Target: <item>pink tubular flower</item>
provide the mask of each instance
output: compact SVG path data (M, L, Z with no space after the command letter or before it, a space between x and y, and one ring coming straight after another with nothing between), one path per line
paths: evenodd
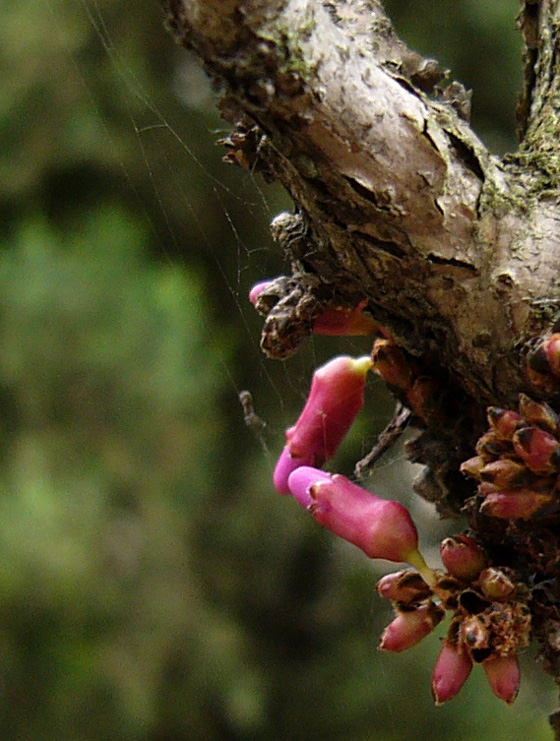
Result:
M309 395L306 404L295 425L286 431L287 443L277 464L274 474L274 486L281 493L289 493L287 482L289 474L302 465L320 466L335 454L359 411L363 405L366 375L372 365L371 357L367 356L355 359L348 356L340 356L333 359L315 371Z
M294 456L306 456L309 450L313 452L316 466L333 456L347 433L357 414L363 405L366 375L373 363L368 355L355 359L348 356L340 356L333 359L315 371L309 395L303 411L294 426L285 431L290 453Z
M472 669L472 661L467 652L461 650L446 640L443 645L434 667L432 678L432 692L436 705L440 705L456 696L466 681Z
M516 698L519 689L520 681L520 669L517 657L514 653L513 655L492 657L484 661L482 665L492 691L498 698L504 700L508 705L513 703Z
M398 502L382 499L338 474L331 475L317 469L303 466L297 469L289 477L288 486L295 499L310 512L319 523L347 541L359 547L371 558L380 558L395 562L407 562L416 567L426 582L433 584L433 575L418 550L418 536L416 528L406 508Z

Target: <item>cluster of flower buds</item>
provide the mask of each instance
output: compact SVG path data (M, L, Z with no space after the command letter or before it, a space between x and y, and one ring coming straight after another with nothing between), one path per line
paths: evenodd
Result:
M480 481L478 492L483 498L480 511L489 516L508 519L530 519L536 516L542 517L554 513L560 506L558 491L560 484L560 429L558 415L547 403L534 401L524 394L520 394L518 411L493 407L488 408L489 430L480 438L476 446L476 456L464 462L460 468L463 473Z
M395 617L385 630L379 648L391 652L399 652L413 646L432 631L448 610L452 613L450 626L434 668L432 678L432 691L436 704L442 704L456 695L467 679L475 662L481 664L493 693L508 704L514 701L519 688L520 674L517 652L527 645L530 631L530 613L527 604L527 588L517 580L509 569L486 566L484 553L472 539L464 534L444 539L440 547L441 559L447 571L435 574L431 584L426 583L417 570L407 570L387 575L378 582L377 588L380 595L393 603Z
M531 383L542 392L558 392L560 381L560 333L552 333L554 334L546 335L539 340L537 345L531 349L527 356L527 376Z

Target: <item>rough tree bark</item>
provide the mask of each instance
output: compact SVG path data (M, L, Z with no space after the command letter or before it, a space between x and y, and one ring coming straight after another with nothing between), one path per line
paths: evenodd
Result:
M221 112L234 126L227 143L230 160L281 181L294 199L295 211L273 222L273 236L292 258L293 275L277 289L282 294L265 321L263 345L270 355L286 357L309 330L312 318L324 304L355 305L366 298L368 309L430 378L437 378L441 400L408 452L428 468L416 488L446 515L466 513L477 538L501 564L514 567L530 585L541 584L532 605L534 631L541 644L545 667L560 682L560 518L557 512L536 520L512 522L483 516L477 510L474 484L458 472L460 462L472 456L476 439L486 430L485 411L488 404L515 408L519 391L543 398L559 409L560 388L535 386L526 374L526 355L538 337L551 332L560 316L560 140L559 133L560 73L560 0L524 0L518 21L525 43L525 85L518 112L521 141L517 152L500 160L487 151L468 124L469 95L456 83L440 88L444 75L436 63L409 50L396 36L378 0L163 0L170 27L179 41L196 53L221 91Z

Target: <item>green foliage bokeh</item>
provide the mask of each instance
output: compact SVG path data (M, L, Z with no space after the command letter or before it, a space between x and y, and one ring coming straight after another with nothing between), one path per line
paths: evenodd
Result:
M313 524L295 504L273 492L269 476L286 427L301 405L314 363L340 351L367 352L367 345L312 342L289 364L267 363L258 352L259 321L244 298L251 283L285 269L266 231L271 215L290 205L279 190L222 164L214 141L225 131L214 110L211 90L196 65L164 32L158 4L149 0L5 0L0 9L0 401L0 733L1 739L202 741L324 738L328 741L415 741L429 733L439 740L548 738L546 712L553 704L550 687L529 658L524 665L524 688L513 711L501 707L477 672L457 699L442 709L432 707L428 681L439 644L435 635L401 657L379 655L375 645L391 611L373 593L377 570ZM519 46L513 27L515 1L390 2L402 35L422 52L442 58L475 91L474 112L484 140L503 150L513 146L513 114ZM367 409L337 462L347 473L381 427L391 404L378 383L370 383ZM380 492L416 506L427 545L443 532L410 494L410 475L397 452L384 462L373 482ZM248 386L269 426L261 440L244 425L236 393Z

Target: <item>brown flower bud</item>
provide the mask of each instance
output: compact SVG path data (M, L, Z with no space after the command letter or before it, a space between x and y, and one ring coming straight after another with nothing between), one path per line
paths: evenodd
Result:
M412 387L406 393L407 402L414 414L426 422L432 410L433 411L440 387L440 383L435 378L427 376L420 376L414 380Z
M471 616L464 619L460 625L459 634L459 639L471 652L474 651L487 648L489 644L490 634L488 627L476 616Z
M489 605L488 600L481 595L478 590L471 588L462 590L459 596L458 602L463 611L471 615L480 615L485 612ZM457 619L457 632L461 625L462 617L456 615L454 619Z
M520 413L528 424L537 426L551 433L556 433L558 422L558 416L550 406L544 402L537 402L521 392L519 395L519 409Z
M460 467L460 471L467 476L475 478L480 479L480 474L487 462L483 456L475 456L463 462Z
M445 610L456 610L458 605L458 597L464 588L464 581L448 574L438 575L432 590L439 599L442 606Z
M475 448L477 454L481 456L487 461L495 459L503 455L509 454L513 452L513 447L511 442L501 437L495 432L493 430L489 430L479 438Z
M516 453L520 456L531 471L542 474L551 473L560 471L560 442L551 434L537 427L526 427L519 430L514 434L513 443Z
M417 372L414 364L393 341L385 339L377 339L374 344L372 353L373 369L387 384L401 390L406 391L412 387L413 379Z
M380 596L395 602L411 603L423 601L432 595L432 591L423 579L417 570L407 569L386 575L377 582L377 590Z
M523 463L507 458L502 458L487 463L481 470L479 475L481 480L491 483L496 487L500 489L525 485L531 483L536 477L527 468Z
M489 599L493 601L501 601L506 599L511 596L515 589L515 584L510 574L505 571L507 570L494 567L490 567L483 570L480 574L478 579L478 583L483 594Z

